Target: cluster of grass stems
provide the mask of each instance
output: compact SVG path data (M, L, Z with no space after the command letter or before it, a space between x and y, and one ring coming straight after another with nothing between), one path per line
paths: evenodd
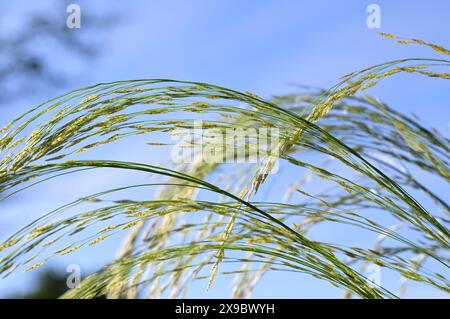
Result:
M441 58L413 58L384 63L345 75L338 84L329 90L299 88L297 93L265 99L248 92L240 92L211 84L161 79L122 81L97 85L73 91L39 105L12 121L0 130L0 193L2 202L27 189L41 187L53 180L72 174L95 170L132 171L145 177L150 174L161 177L150 183L125 185L93 194L73 194L74 201L47 213L12 235L0 245L0 273L4 278L19 269L30 272L53 258L87 248L86 254L95 254L95 246L109 237L127 233L116 259L84 280L78 289L68 290L64 298L91 298L105 295L111 298L189 297L188 288L193 281L203 280L208 289L218 274L234 274L232 297L247 298L268 270L307 274L342 289L346 297L377 298L401 297L408 279L449 293L448 268L449 237L449 203L419 180L422 171L433 175L446 185L450 179L448 139L435 130L424 127L417 119L400 113L363 91L400 72L449 80L449 73L443 72L450 62ZM207 128L219 130L238 128L277 128L280 151L279 158L267 153L261 162L249 165L202 162L174 165L169 162L158 166L147 163L119 160L112 154L102 159L89 159L89 152L124 140L126 144L139 135L151 141L140 147L165 147L168 143L160 143L163 136L179 130L193 129L195 121L201 119ZM283 168L299 178L284 185L282 199L267 201L260 194L270 187L277 174L269 174L278 159ZM404 280L398 293L368 280L365 270L371 263L396 274ZM320 232L313 232L324 224L337 232L344 228L348 237L345 243L332 243L320 239ZM439 46L415 39L407 40L384 34L402 44L417 44L426 46L445 56L450 52ZM372 236L376 239L373 247L364 246L359 236ZM418 193L425 198L429 208L415 198ZM311 187L311 180L320 181L321 189ZM133 193L146 194L146 198L133 198Z

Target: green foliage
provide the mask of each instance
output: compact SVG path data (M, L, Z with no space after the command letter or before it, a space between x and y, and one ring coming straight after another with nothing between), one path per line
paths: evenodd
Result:
M206 279L211 285L217 273L236 275L233 297L249 297L255 285L267 271L288 271L308 274L363 298L389 298L397 296L386 288L369 282L363 274L368 265L375 264L410 280L424 283L448 293L449 204L419 180L419 170L434 175L445 183L450 180L449 159L449 140L434 130L422 126L417 120L397 112L385 104L361 92L390 76L402 72L448 79L448 73L438 71L450 65L446 59L415 59L388 62L346 75L339 84L327 91L303 89L298 93L265 100L251 93L237 91L210 84L160 79L150 79L100 84L68 93L43 103L11 122L1 130L0 190L4 200L30 187L42 187L50 180L83 171L110 169L164 177L154 183L126 185L94 194L77 194L79 199L50 212L18 231L1 245L0 271L5 277L17 269L34 270L50 259L96 245L114 235L129 231L117 259L83 281L81 288L69 291L64 297L85 298L107 295L111 297L185 297L191 281ZM249 165L211 163L199 161L187 164L160 166L108 158L85 160L79 155L141 135L152 139L141 147L163 147L167 145L163 136L180 129L194 129L196 119L202 119L206 127L219 129L276 127L279 131L281 166L298 177L285 185L284 198L278 201L255 199L277 177L269 174L278 158L266 153L262 163ZM324 224L331 225L338 232L345 229L352 243L331 243L320 239L314 230ZM418 40L400 40L402 44L416 43L428 46L442 54L449 54L446 49ZM359 238L362 234L377 237L375 247L364 247ZM414 197L420 192L434 203L432 211ZM121 193L144 191L148 198L123 198ZM321 189L310 187L311 178L320 182ZM75 212L82 205L85 213Z

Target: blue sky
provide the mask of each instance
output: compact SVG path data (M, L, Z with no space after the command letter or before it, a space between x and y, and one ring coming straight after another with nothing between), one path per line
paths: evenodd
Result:
M87 68L80 70L70 64L64 65L64 59L56 51L53 63L61 64L75 75L64 89L50 89L13 103L10 107L0 109L0 126L28 108L65 91L94 83L128 79L151 78L168 78L208 82L239 90L254 92L263 97L293 91L287 83L294 83L325 87L335 84L339 77L351 71L389 60L410 57L436 57L435 52L423 47L398 45L377 35L377 31L389 32L406 38L415 37L450 48L450 2L445 0L425 1L322 1L233 1L100 1L80 2L82 13L106 14L112 12L119 18L115 26L108 26L102 31L100 58L89 62ZM387 102L394 108L405 113L414 113L423 119L424 124L435 127L448 136L450 117L450 84L446 81L413 76L399 76L384 82L369 92ZM340 292L324 283L302 276L287 284L286 275L274 274L265 278L255 293L254 297L340 297ZM54 266L64 268L67 263L81 263L88 272L99 267L111 258L118 240L112 240L94 260L89 254L77 255L57 262ZM24 291L32 282L32 275L19 274L0 282L0 296L17 290ZM366 25L366 6L372 2L381 6L381 29L369 29ZM39 203L33 203L33 212L38 213L55 207L55 195L59 190L57 185L46 194L39 194ZM30 204L37 195L30 194L20 200L9 204L3 216L16 216L30 209ZM1 7L10 11L11 15L20 18L29 8L29 1L1 2ZM57 197L60 202L71 200L71 188L88 187L87 176L82 176ZM221 289L227 285L225 281L207 295L203 295L203 288L193 289L196 297L223 297L229 295ZM414 289L413 284L408 296L443 296L427 288ZM16 222L2 217L1 238L17 227ZM42 9L66 17L66 12L49 1L42 1ZM27 221L34 213L26 213ZM144 155L136 151L137 158Z

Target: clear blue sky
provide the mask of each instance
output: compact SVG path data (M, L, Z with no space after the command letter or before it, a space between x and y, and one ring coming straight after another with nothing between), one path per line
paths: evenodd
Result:
M94 83L128 79L151 78L168 78L208 82L240 90L254 92L265 97L293 90L285 84L292 82L328 88L337 82L338 77L357 69L389 60L408 57L436 57L433 52L422 47L398 45L377 35L378 30L409 38L415 37L450 48L450 1L399 1L330 1L319 0L311 1L206 1L110 1L80 1L82 14L114 13L120 18L114 27L106 27L101 42L101 56L82 70L83 76L74 77L66 88L49 90L23 99L0 111L0 126L28 108L64 91ZM437 128L447 136L450 122L450 84L446 81L411 76L387 80L370 92L401 112L418 114L425 124ZM265 278L253 297L340 297L341 293L327 285L303 276L291 281L291 275L275 274ZM16 201L1 206L0 239L19 225L11 216L22 216L21 224L36 214L55 207L54 195L58 190L57 185L43 194L31 194ZM68 263L80 263L87 273L99 267L114 255L114 246L119 241L112 241L104 245L101 253L95 252L95 259L88 253L62 258L53 265L63 271ZM18 274L0 282L0 296L16 291L24 291L31 282L33 275ZM366 8L371 2L381 6L381 29L369 29L366 25ZM29 9L30 1L0 1L2 9L19 19ZM225 297L229 295L228 285L220 283L207 295L203 295L203 288L194 290L196 297ZM70 188L89 187L86 176L81 176L74 186L67 186L63 195L58 193L60 203L72 200ZM408 296L443 296L423 286L417 289L412 285ZM54 14L60 14L64 22L66 11L42 0L42 7ZM56 51L53 63L64 63L64 59ZM32 201L34 213L28 213Z

